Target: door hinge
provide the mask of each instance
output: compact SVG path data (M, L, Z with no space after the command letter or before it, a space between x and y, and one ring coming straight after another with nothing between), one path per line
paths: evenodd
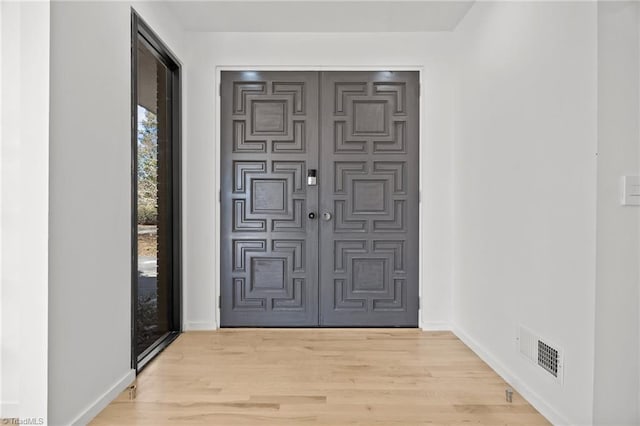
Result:
M218 193L219 197L218 195L218 202L221 203L221 190L219 190Z
M422 202L421 191L419 191L419 198L418 196L419 200L419 204L420 203Z
M418 298L418 310L421 310L421 299L419 295Z
M220 295L218 298L218 306L221 310L222 306L222 299Z
M218 96L221 97L222 85L220 82L218 88L219 89L218 92Z

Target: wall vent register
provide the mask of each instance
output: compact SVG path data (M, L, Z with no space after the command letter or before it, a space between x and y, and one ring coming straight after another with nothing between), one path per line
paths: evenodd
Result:
M558 366L559 354L558 350L557 350L540 340L538 340L538 365L543 368L555 377L558 378Z
M548 374L558 383L562 384L563 352L557 345L551 343L547 340L535 334L530 330L520 325L518 332L517 343L520 354L534 364L541 368L544 372Z

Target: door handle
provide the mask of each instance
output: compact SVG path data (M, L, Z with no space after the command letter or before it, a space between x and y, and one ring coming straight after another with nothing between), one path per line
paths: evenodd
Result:
M314 212L310 212L308 215L308 218L313 220L314 219L316 218L316 214Z
M327 212L323 213L323 219L326 221L330 221L332 218L332 214L330 212Z

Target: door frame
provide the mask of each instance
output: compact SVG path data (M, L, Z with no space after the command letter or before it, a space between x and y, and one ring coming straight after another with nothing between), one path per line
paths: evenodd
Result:
M425 110L424 91L424 66L356 66L352 65L336 66L301 66L297 65L287 66L261 66L253 65L249 66L221 65L215 67L214 86L216 90L215 102L214 139L215 145L214 149L215 181L215 194L217 194L215 206L214 233L214 285L215 329L220 328L220 284L221 265L220 260L221 246L220 242L221 228L221 143L221 72L226 71L306 71L310 72L349 71L372 71L376 72L395 71L405 71L418 72L419 90L419 180L418 184L419 192L419 259L423 258L423 240L426 221L423 216L424 204L422 197L422 185L424 176L423 167L424 140L423 127L423 114ZM422 317L424 266L419 261L418 272L418 281L419 287L418 328L424 330L424 325Z
M138 373L176 338L182 331L183 296L182 263L182 183L183 179L182 172L182 64L171 50L135 10L131 8L131 141L131 367ZM167 335L147 349L144 359L139 361L135 351L137 337L136 330L138 253L137 234L137 129L138 122L137 107L137 36L142 36L146 43L150 45L158 59L162 60L171 72L171 97L172 101L171 132L171 181L170 188L171 196L170 219L172 231L171 254L171 315L169 323L170 329Z

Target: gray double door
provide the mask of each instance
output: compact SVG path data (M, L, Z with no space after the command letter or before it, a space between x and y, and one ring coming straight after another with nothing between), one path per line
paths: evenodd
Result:
M221 326L345 326L416 327L418 323L418 265L419 85L417 72L221 72Z

